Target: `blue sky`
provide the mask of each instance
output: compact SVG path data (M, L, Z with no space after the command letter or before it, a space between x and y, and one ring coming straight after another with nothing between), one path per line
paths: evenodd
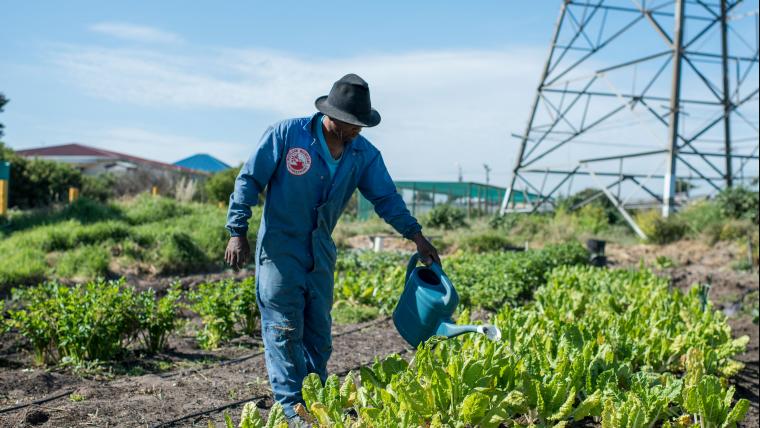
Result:
M18 2L3 7L4 24L0 30L0 89L11 101L0 118L6 126L5 143L16 149L76 142L113 149L170 162L202 150L234 165L246 158L268 124L287 117L312 114L314 98L327 93L332 82L347 72L357 72L370 82L374 105L384 117L382 125L364 132L384 152L392 171L397 178L456 179L456 161L461 162L467 178L483 180L483 157L501 146L515 126L525 121L531 93L559 6L553 1L521 11L522 2L484 1L475 8L464 2L371 2L337 1L311 3L290 1L264 2L154 2L42 2ZM409 156L439 158L441 148L454 155L421 169ZM490 156L496 174L505 177L511 161L504 156ZM472 154L472 138L488 139L487 147ZM516 110L494 109L507 96ZM518 98L511 94L513 85L525 86ZM447 133L446 142L434 143Z
M467 181L484 181L483 163L491 165L491 183L506 185L519 142L509 134L523 132L561 2L552 0L530 1L384 1L380 2L326 1L321 3L240 1L223 2L139 1L124 2L78 1L17 2L4 6L0 40L0 91L11 99L0 119L6 126L4 142L15 149L77 142L169 162L203 151L234 165L248 157L267 125L281 119L312 114L314 99L328 92L332 82L348 72L356 72L369 82L374 106L384 116L381 125L363 132L382 150L393 177L400 180L456 180L459 163ZM582 157L596 150L592 147L574 153Z

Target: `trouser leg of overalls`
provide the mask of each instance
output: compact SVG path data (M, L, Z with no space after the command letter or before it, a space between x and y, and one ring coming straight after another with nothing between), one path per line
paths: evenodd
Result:
M312 272L307 277L307 294L304 315L304 329L303 342L308 373L317 373L324 384L327 377L327 363L332 352L331 317L331 311L333 300L333 274Z
M265 357L270 384L275 399L283 405L287 417L294 416L294 405L303 402L301 391L303 380L308 373L315 372L324 380L326 376L326 365L331 351L330 312L332 301L332 274L327 284L322 280L327 276L302 273L292 270L299 268L291 264L274 262L270 260L258 265L257 278L257 299L261 314L262 324L262 332L265 348Z

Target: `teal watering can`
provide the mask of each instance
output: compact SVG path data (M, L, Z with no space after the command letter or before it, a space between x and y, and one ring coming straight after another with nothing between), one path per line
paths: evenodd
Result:
M451 338L467 332L475 332L484 334L492 340L499 340L501 336L500 330L492 325L456 325L451 318L459 302L459 297L451 282L438 263L434 263L429 267L416 267L419 260L419 254L415 253L408 263L404 290L398 303L393 313L393 321L400 335L412 346L416 348L419 344L434 336L445 336Z

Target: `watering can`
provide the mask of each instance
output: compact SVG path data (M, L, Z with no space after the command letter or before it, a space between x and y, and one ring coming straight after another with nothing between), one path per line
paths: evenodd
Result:
M458 295L451 282L438 263L434 263L429 267L422 266L416 267L419 260L419 254L415 253L410 259L407 268L404 290L393 313L393 321L400 335L412 346L416 348L419 344L434 336L454 337L467 332L474 332L484 334L491 340L498 340L502 337L500 330L492 325L456 325L451 318L459 301Z

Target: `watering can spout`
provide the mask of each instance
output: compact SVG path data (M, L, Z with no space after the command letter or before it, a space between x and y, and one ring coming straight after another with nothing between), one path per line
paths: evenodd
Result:
M451 338L466 333L471 333L469 332L484 334L491 340L498 341L501 339L501 332L495 325L458 325L451 322L442 322L437 329L435 335L448 337Z

